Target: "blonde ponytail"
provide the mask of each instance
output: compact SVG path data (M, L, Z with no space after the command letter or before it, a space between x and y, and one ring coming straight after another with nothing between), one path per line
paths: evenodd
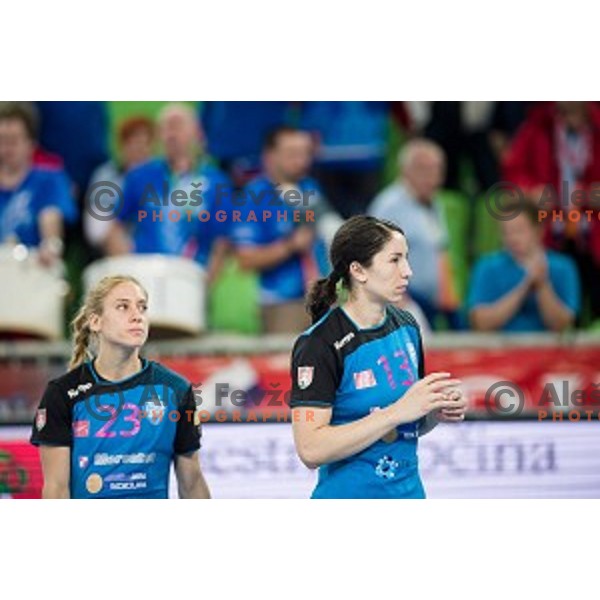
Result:
M71 324L72 335L73 339L73 350L69 366L69 369L73 369L83 363L86 359L91 358L91 352L89 347L90 343L91 333L89 326L86 307L84 304L80 309Z

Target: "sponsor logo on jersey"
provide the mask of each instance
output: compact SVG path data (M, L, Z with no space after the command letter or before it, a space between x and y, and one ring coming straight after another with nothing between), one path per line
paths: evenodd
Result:
M373 387L377 385L374 373L372 369L362 371L353 373L354 384L356 389L363 389Z
M77 388L70 389L66 392L71 399L76 397L81 393L83 393L87 391L92 387L92 383L88 383L84 384L80 384Z
M89 437L89 430L90 422L87 420L82 420L78 421L73 421L73 436L77 438Z
M130 481L147 480L147 475L143 472L134 472L130 473L115 473L108 475L105 479L106 482L126 481Z
M301 389L305 389L309 387L313 381L314 371L314 367L310 366L302 366L298 367L297 378L298 387Z
M109 490L116 491L129 491L147 488L147 477L146 473L140 472L135 472L133 473L118 473L112 474L106 477L105 480L108 485Z
M340 340L334 342L334 346L336 350L340 350L342 348L352 340L355 336L354 332L351 332L345 336Z
M144 404L143 413L148 421L153 425L157 425L163 421L166 409L166 405L157 395L148 400Z
M140 453L126 454L95 453L93 462L95 466L110 466L124 464L153 464L156 459L156 452L148 453L138 452Z
M36 413L36 415L35 424L38 431L41 431L44 427L46 423L47 410L45 408L43 409L38 409Z
M87 467L89 464L89 457L85 456L80 456L78 460L79 467L83 469Z
M388 480L393 479L396 475L396 469L400 466L398 462L394 460L391 456L386 455L378 460L375 468L375 472L377 476Z
M407 341L405 345L406 347L411 364L416 373L418 371L418 357L417 352L415 346L411 341Z
M87 491L91 494L95 494L99 493L102 489L103 485L103 480L101 476L96 473L92 473L86 480L86 487Z

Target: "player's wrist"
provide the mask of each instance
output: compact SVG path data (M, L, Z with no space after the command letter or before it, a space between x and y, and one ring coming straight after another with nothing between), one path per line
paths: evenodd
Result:
M397 402L380 411L388 427L393 428L403 424L409 421L405 415L404 407Z

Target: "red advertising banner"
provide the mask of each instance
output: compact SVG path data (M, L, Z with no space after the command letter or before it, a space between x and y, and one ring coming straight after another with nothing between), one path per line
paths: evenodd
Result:
M432 350L427 355L427 371L448 371L463 381L465 391L470 403L470 413L474 415L496 411L497 416L502 416L502 410L493 406L493 387L500 391L512 388L514 392L514 403L523 402L523 414L530 414L540 418L551 418L554 413L576 411L585 415L589 410L598 411L600 407L600 347L566 347L547 347L461 350ZM510 393L505 393L506 404L510 404ZM520 391L522 398L517 398Z
M469 415L473 418L530 416L537 418L576 418L592 420L596 417L587 414L600 408L600 346L569 346L557 346L453 349L432 349L426 352L426 371L448 371L462 380L464 392L469 400ZM203 420L231 421L234 413L243 414L241 422L287 419L290 382L288 351L266 354L238 354L218 356L155 357L163 363L192 381L200 409L206 411ZM48 379L65 372L61 363L24 361L0 362L0 424L30 423Z
M0 497L5 498L28 499L41 497L42 486L43 482L38 450L26 441L3 441L0 434Z
M540 347L466 350L433 349L426 353L426 372L447 371L463 381L463 390L469 401L469 415L475 417L503 417L527 415L542 419L588 418L588 413L600 409L600 347L576 347L569 349L558 347ZM287 410L287 394L290 388L289 354L280 353L267 356L243 357L228 357L164 358L163 362L194 383L207 410L233 409L244 404L232 402L234 392L239 392L238 397L246 399L245 407L260 414L269 413L271 417Z

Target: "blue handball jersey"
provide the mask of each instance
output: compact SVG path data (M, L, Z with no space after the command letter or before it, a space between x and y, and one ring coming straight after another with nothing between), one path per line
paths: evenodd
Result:
M424 375L423 351L419 327L411 314L388 304L385 319L377 326L366 329L359 328L341 307L331 308L326 315L298 338L292 353L292 384L291 407L332 408L331 425L342 425L361 419L374 411L388 406L403 396L411 385ZM417 441L422 420L400 426L366 449L345 459L321 466L317 485L313 493L312 498L423 498L424 492L418 472Z
M71 498L168 498L168 484L171 463L176 455L193 453L200 448L200 426L195 423L196 403L191 385L177 374L155 362L144 360L143 368L131 377L117 382L110 382L99 377L91 363L86 363L49 383L37 411L31 438L33 445L67 446L71 448L71 465L70 488Z
M39 245L40 237L38 217L46 208L57 208L61 213L66 222L72 223L76 220L77 214L76 206L71 194L69 181L63 171L37 167L33 167L16 189L6 189L0 188L0 244L12 235L27 246L34 247Z
M125 177L123 192L123 205L117 216L123 222L131 226L136 253L156 253L187 256L206 266L213 243L217 237L226 235L226 221L217 220L218 208L231 193L229 181L221 171L206 161L202 161L192 172L176 176L172 173L168 164L164 159L155 159L132 169ZM198 215L203 211L210 217L202 221Z

